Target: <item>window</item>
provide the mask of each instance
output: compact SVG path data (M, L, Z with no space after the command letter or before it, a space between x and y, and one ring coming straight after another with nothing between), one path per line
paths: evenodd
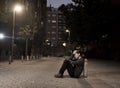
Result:
M50 32L47 33L50 34Z
M59 15L60 19L62 16L63 15Z
M52 23L56 23L56 20L52 20Z
M56 17L56 14L51 15L54 17Z
M48 14L48 17L50 17L50 14Z
M53 37L52 36L52 40L55 40L57 38Z
M59 23L62 23L61 19L60 21L59 19Z
M66 29L66 26L64 26L64 29Z
M59 37L59 41L60 40L63 38Z
M59 25L59 29L62 29L61 25L60 27Z
M50 23L50 20L48 20L48 23Z
M52 34L55 34L55 31L53 31Z
M60 31L59 34L62 34Z
M52 28L56 28L56 26L52 26Z
M49 40L50 40L50 38L46 38Z

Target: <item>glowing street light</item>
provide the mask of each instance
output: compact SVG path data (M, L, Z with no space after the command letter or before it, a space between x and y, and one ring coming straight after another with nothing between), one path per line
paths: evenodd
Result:
M0 39L3 39L5 37L3 33L2 35L0 32Z
M66 31L69 35L69 46L70 44L70 30L66 30Z
M66 43L61 44L65 47L66 47Z
M13 61L13 57L14 47L14 36L15 32L14 34L15 26L15 18L16 12L21 12L22 10L22 6L18 5L16 5L13 10L13 23L12 36L12 50L11 54L12 58L11 58Z
M71 31L67 29L66 32L70 32Z
M22 6L18 5L17 4L14 8L14 11L21 12L22 10Z
M65 42L61 45L63 45L65 54L63 55L66 55L66 43Z

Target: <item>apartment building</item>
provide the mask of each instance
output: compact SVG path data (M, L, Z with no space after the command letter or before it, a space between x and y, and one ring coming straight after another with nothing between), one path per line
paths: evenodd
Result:
M66 29L64 16L62 12L58 11L58 9L52 7L48 7L47 10L46 26L46 37L45 44L46 46L50 46L51 49L54 54L61 52L62 52L62 51L64 47L63 48L63 43L67 41L65 37L66 33L65 32ZM49 52L51 52L50 50Z
M65 32L66 29L64 16L62 12L58 11L58 9L50 7L49 7L47 11L47 15L46 28L46 40L52 43L50 44L52 45L56 45L54 46L62 45L62 43L66 41L65 38L64 39L66 33Z

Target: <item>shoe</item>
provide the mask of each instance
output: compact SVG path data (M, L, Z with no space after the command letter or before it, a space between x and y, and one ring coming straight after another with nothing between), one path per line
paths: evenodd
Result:
M57 78L63 78L63 75L59 73L54 76Z

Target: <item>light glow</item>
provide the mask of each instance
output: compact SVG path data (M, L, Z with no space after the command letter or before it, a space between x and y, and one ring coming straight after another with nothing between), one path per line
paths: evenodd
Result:
M17 4L14 8L14 11L21 12L22 10L22 6L18 5Z

